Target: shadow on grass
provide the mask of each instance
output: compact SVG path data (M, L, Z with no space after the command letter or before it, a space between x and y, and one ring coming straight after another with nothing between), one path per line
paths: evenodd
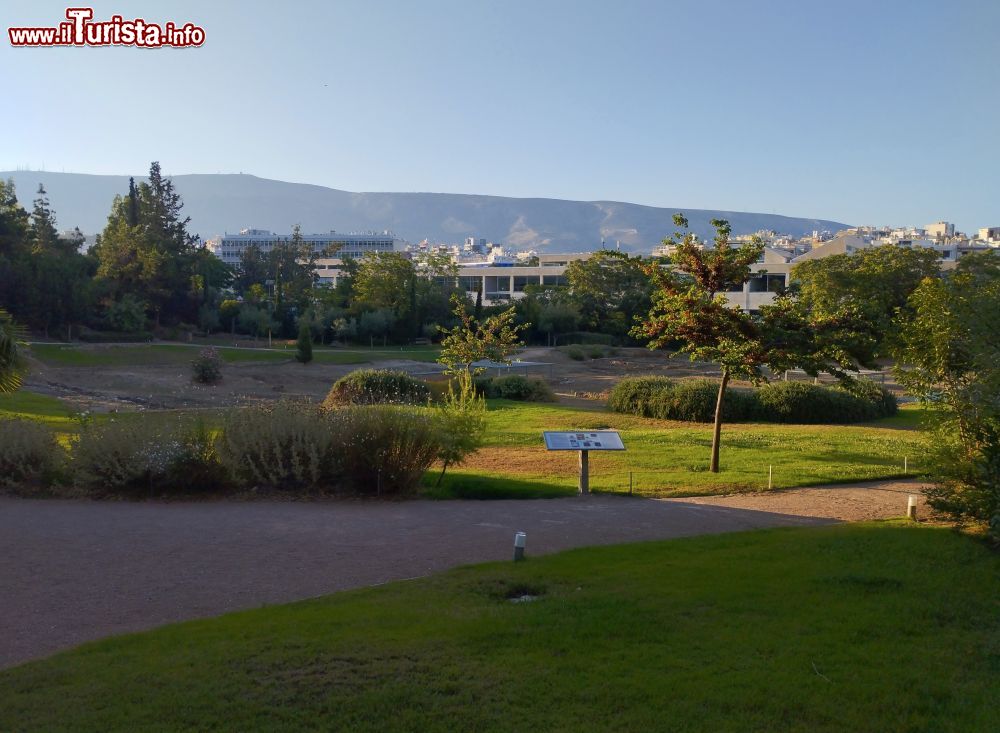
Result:
M476 499L485 500L508 499L535 499L558 498L576 495L576 488L550 483L535 479L522 479L493 476L486 476L461 472L447 473L439 486L435 485L437 481L438 472L431 472L425 477L421 495L433 499Z

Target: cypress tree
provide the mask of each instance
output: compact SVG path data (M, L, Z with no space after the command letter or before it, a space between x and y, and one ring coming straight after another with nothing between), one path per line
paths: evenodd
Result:
M303 364L307 364L313 360L313 352L311 331L307 322L303 318L300 323L296 354L295 356L296 360Z

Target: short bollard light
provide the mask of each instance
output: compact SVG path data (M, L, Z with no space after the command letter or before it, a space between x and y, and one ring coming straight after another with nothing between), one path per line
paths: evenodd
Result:
M517 532L514 537L514 546L513 559L515 562L523 560L525 551L526 541L526 534L523 532Z
M909 495L908 498L906 516L912 520L916 520L917 506L917 497L914 495Z

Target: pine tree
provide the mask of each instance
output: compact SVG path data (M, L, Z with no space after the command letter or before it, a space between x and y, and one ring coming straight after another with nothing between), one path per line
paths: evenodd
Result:
M32 245L36 252L41 251L50 251L58 242L58 236L55 224L55 217L51 210L44 185L40 183L37 192L37 197L33 202L33 210L31 215L30 234Z
M303 364L307 364L313 360L312 337L310 327L305 318L303 318L300 323L296 354L295 356L296 360Z
M127 206L126 217L128 225L132 227L138 226L139 222L139 200L134 178L130 176L129 183L129 189L127 201Z

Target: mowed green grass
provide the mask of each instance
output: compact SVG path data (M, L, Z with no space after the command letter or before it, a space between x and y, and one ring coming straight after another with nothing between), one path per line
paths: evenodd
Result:
M813 733L853 731L963 733L1000 730L1000 556L952 530L899 523L777 530L578 550L523 562L473 566L430 577L177 625L82 646L43 661L0 672L0 729L15 731L287 731L310 730L391 731L771 731ZM536 595L534 602L511 603L507 596Z
M659 421L607 412L497 400L491 403L485 433L485 449L462 466L449 470L438 488L435 475L427 478L429 496L479 498L560 496L575 493L577 484L576 452L552 454L543 450L542 431L619 429L627 450L623 452L590 451L590 484L593 491L628 492L631 471L633 493L649 496L675 496L767 490L769 466L774 489L919 475L925 436L915 428L921 423L922 407L908 405L897 417L863 425L832 425L728 424L723 427L719 474L707 472L711 443L711 425Z
M198 355L199 347L179 344L147 344L100 346L75 346L55 344L33 344L30 349L31 354L46 363L58 366L92 367L101 366L133 366L187 364ZM356 364L401 359L430 362L436 359L439 350L431 347L408 347L367 350L360 349L352 350L314 347L314 358L317 363ZM271 348L246 346L238 348L230 347L216 347L222 359L228 363L265 363L286 362L294 359L295 347Z
M631 471L633 493L646 496L685 496L767 489L768 466L772 467L772 489L920 475L924 436L918 429L924 410L917 405L906 406L897 417L865 425L835 426L754 424L724 425L720 474L706 471L711 442L710 425L657 421L638 417L554 405L496 400L489 403L483 449L463 466L449 468L439 487L437 468L425 476L423 493L431 498L545 498L575 494L577 483L576 453L546 453L542 441L543 430L620 429L627 450L623 452L590 452L591 489L597 492L627 493ZM0 397L0 417L36 418L51 426L65 442L80 429L68 406L58 399L22 391ZM200 410L197 414L217 424L221 410ZM121 413L128 419L142 419L139 414ZM902 470L905 456L908 471Z

